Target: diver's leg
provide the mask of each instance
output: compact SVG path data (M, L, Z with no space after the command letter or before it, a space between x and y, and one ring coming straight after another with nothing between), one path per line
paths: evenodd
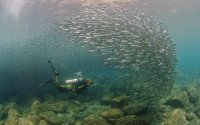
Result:
M56 87L60 87L60 83L59 80L58 75L55 75L56 79L56 82L54 84Z
M62 92L63 90L63 88L60 84L59 80L58 75L55 75L56 79L56 81L51 83L56 87L57 91Z
M46 82L39 85L38 86L38 87L46 85L48 83L52 83L55 87L59 88L60 87L60 83L58 77L58 75L56 75L56 83L55 81L54 83L52 78L50 79Z
M51 77L48 81L37 86L40 87L46 85L48 83L52 83L53 81L53 79Z
M56 87L58 92L62 92L68 89L66 87L65 85L60 85L59 79L57 74L56 76L55 74L56 78L56 82L54 84Z

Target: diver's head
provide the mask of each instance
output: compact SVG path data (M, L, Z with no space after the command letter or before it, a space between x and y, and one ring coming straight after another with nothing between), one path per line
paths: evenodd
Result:
M88 79L86 79L88 87L92 87L93 83L92 80Z

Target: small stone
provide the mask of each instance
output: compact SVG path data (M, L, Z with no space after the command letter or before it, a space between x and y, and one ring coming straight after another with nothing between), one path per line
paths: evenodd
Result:
M82 104L78 101L73 101L73 104L77 106L80 106Z
M41 120L39 123L39 125L48 125L45 120ZM35 125L37 125L36 123Z
M190 121L187 125L200 125L200 120L198 119L194 119Z
M68 115L68 119L74 118L76 121L79 117L79 113L74 112L70 112Z
M17 105L15 102L12 102L8 104L4 107L4 110L8 112L10 110L8 109L14 108L12 109L17 109L18 106Z
M72 112L79 112L79 110L78 106L75 105L71 103L71 104L68 105L66 109L66 112L69 112L67 113Z
M102 97L101 100L101 104L104 105L110 105L112 101L113 97L111 96L104 96L106 97Z
M118 119L122 117L123 117L124 114L123 113L120 109L108 109L110 110L105 110L102 114L101 112L101 116L111 123L114 124L115 124Z
M54 112L50 111L45 111L47 112L43 112L39 114L40 117L46 121L47 121L47 123L55 125L59 125L63 123L64 121L61 120Z
M45 107L48 111L52 111L58 113L62 113L66 112L66 106L64 102L56 102L58 103L50 104L46 104Z
M193 108L195 109L194 113L196 114L196 116L200 117L200 105L197 106Z
M34 125L32 121L25 118L19 118L19 125Z
M176 109L172 111L170 116L169 117L165 122L165 125L187 125L187 121L185 117L185 112L179 109Z
M41 118L35 115L30 115L30 113L27 117L27 119L31 120L32 121L34 125L38 125L41 119Z
M82 112L87 109L87 106L84 104L83 104L79 106L78 109L81 113Z
M77 125L81 125L81 123L82 122L78 121L74 124Z
M45 107L38 101L34 101L31 107L31 112L33 115L37 115L41 113L42 112L46 111Z
M199 118L192 112L187 113L185 115L187 120L190 121L194 119Z
M1 120L4 113L3 107L4 106L0 104L0 120Z
M26 117L30 112L30 108L28 107L24 108L26 107L23 108L20 110L23 117Z
M113 107L121 108L128 104L128 97L124 94L120 96L118 96L112 99L111 104L112 108Z
M4 110L3 109L3 105L0 104L0 111Z
M75 125L76 121L74 118L69 118L71 119L67 120L68 125Z
M19 123L19 119L20 115L18 111L12 108L11 108L8 113L8 118L6 120L5 125L18 125Z
M136 103L138 104L133 104L125 106L123 109L124 112L128 115L140 114L144 112L145 112L146 108L147 110L147 105L144 103Z
M172 106L170 107L179 108L184 108L185 109L189 102L187 93L188 92L185 91L181 92L176 95L172 98L167 101L166 104Z
M131 116L127 116L119 119L115 125L143 125L143 122L136 118L136 116L129 115Z
M0 125L5 125L5 122L4 121L0 121Z
M109 125L109 124L106 120L101 117L97 115L92 114L92 115L89 116L84 119L82 125Z
M199 97L200 94L198 90L194 88L193 88L189 90L188 93L188 98L191 103L195 103L199 101L199 99L200 95Z

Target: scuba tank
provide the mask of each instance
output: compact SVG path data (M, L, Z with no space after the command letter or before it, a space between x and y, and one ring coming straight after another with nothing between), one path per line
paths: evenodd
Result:
M81 78L75 78L77 79L66 80L66 84L71 85L73 86L73 90L75 94L76 96L78 92L78 88L81 81L82 83L83 79Z
M76 84L82 81L84 79L80 78L75 78L77 79L66 80L66 84Z

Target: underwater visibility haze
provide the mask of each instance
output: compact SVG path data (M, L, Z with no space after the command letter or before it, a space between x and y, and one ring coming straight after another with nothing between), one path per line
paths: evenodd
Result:
M174 125L185 124L196 125L200 124L200 109L199 105L200 101L200 48L199 37L200 29L199 25L200 15L198 14L200 3L198 0L126 0L72 0L8 0L6 1L0 0L0 125L22 124L35 125L41 124L58 125L94 125L92 124L105 125L109 124L116 125ZM62 92L57 91L59 84L70 85L64 81L70 82L74 80L80 84L82 79L93 83L86 82L79 86L75 85L69 86L72 91ZM80 93L76 93L77 89L85 84L87 87Z

